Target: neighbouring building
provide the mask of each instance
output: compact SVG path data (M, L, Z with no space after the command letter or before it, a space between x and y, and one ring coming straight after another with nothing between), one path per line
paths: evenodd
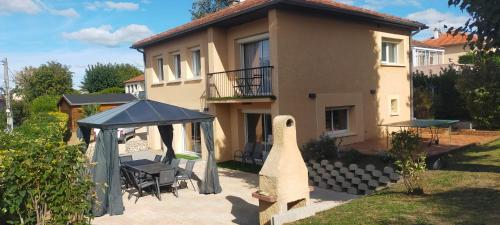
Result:
M437 74L444 68L448 67L450 64L444 62L445 49L443 47L439 47L426 44L420 41L412 40L412 58L413 62L412 73L417 71L422 72L427 75L433 74Z
M68 114L69 118L68 126L70 130L73 134L75 136L78 126L76 122L82 117L83 111L83 107L86 105L99 105L99 111L104 111L137 99L131 94L64 94L59 101L58 104L59 111Z
M379 124L409 120L411 116L410 57L410 36L412 31L426 28L425 24L331 1L321 0L246 0L204 17L134 43L132 47L144 52L146 90L147 98L187 108L208 112L216 116L214 131L216 151L215 156L218 161L232 160L235 151L242 150L247 142L260 143L270 147L273 138L272 119L278 115L293 115L296 120L297 138L300 145L323 134L343 139L343 145L382 137L384 133ZM204 138L197 124L174 125L174 150L202 152L202 158L207 157L199 143ZM148 130L149 147L155 149L163 148L157 128L151 126Z
M135 77L134 77L124 82L125 89L125 93L129 93L134 95L135 97L139 98L144 95L145 85L145 80L144 75L140 75Z
M459 57L467 54L471 50L467 44L467 35L463 33L460 33L456 35L451 34L442 32L436 30L433 37L423 41L427 45L439 47L443 48L445 51L444 56L443 63L448 64L459 64ZM474 38L473 41L477 40L477 38Z

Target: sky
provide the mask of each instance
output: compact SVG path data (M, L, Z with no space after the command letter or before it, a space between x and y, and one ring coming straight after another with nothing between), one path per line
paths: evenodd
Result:
M190 10L194 0L128 0L106 1L66 0L0 0L0 58L8 57L10 73L14 74L26 66L36 66L53 60L69 66L73 74L73 87L79 88L87 66L98 62L103 63L129 63L143 70L142 55L130 47L133 42L149 36L181 25L191 20ZM442 28L444 24L451 26L460 26L468 19L468 15L455 8L449 8L447 4L448 0L337 0L341 2L418 21L426 24L431 28L418 34L415 39L424 39L432 35L432 29L436 27Z

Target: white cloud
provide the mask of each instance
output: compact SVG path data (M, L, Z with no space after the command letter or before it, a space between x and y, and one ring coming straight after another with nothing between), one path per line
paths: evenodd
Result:
M106 25L99 27L95 27L85 28L78 31L72 32L67 33L67 32L62 33L63 38L70 40L76 40L88 43L106 46L109 47L116 47L124 43L131 43L146 37L152 35L152 31L145 25L131 24L113 31L111 25Z
M419 2L422 0L364 0L364 4L360 6L367 9L375 10L379 10L386 7L391 6L406 6L421 7L421 3Z
M428 37L431 36L432 31L436 28L440 29L445 32L444 25L451 27L456 27L463 26L468 19L468 17L466 16L455 15L455 14L448 12L441 12L433 8L409 14L407 17L409 19L421 22L430 27L420 35Z
M39 0L0 0L0 15L4 15L14 13L20 13L33 14L31 15L37 14L43 11L45 11L53 15L68 17L74 18L79 16L75 9L71 8L63 9L56 9L48 6Z
M126 48L117 48L112 51L104 47L93 47L80 50L68 49L58 49L50 51L8 52L4 52L1 54L9 58L9 68L15 73L26 66L38 66L49 61L56 61L69 66L71 71L73 72L73 87L78 89L83 79L87 65L91 64L102 63L129 63L143 70L143 61L142 54L132 49Z
M139 4L130 2L124 2L104 1L96 1L91 3L87 3L85 7L90 10L96 10L100 8L107 10L138 10L139 8Z
M0 0L0 15L4 14L17 13L35 14L41 11L41 10L40 6L31 0Z

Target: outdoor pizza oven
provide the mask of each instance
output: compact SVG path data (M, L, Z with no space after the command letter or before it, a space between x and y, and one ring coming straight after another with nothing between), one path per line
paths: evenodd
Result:
M259 191L252 193L254 197L259 199L259 214L260 224L271 224L271 220L274 215L282 213L294 208L303 207L308 203L309 199L308 173L307 168L297 145L295 120L292 116L284 115L275 117L273 121L274 144L259 174Z

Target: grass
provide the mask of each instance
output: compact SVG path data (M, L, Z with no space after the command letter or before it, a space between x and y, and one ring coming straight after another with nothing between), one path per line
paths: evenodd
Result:
M422 225L439 224L500 224L500 140L487 145L469 148L449 155L443 158L446 166L443 170L426 171L422 179L425 195L419 196L410 196L405 194L405 190L402 183L395 184L390 188L371 195L356 199L348 203L318 214L313 217L298 221L292 224L408 224Z
M176 154L176 158L190 160L195 160L199 159L199 157L190 155L180 154Z
M225 162L216 163L218 167L223 168L241 171L244 172L258 174L262 166L250 164L244 164L240 162L234 161L227 161Z

